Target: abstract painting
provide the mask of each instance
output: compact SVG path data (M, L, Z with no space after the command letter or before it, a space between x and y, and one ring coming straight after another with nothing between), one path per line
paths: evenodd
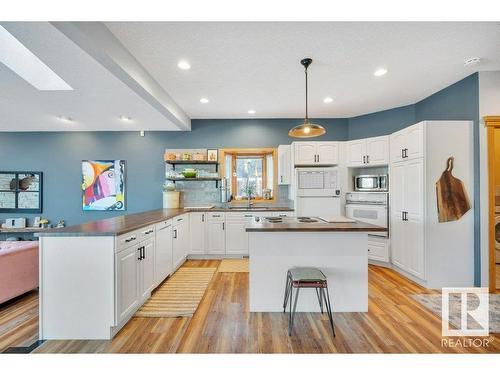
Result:
M83 209L85 211L125 210L125 160L84 160L82 163L82 187Z

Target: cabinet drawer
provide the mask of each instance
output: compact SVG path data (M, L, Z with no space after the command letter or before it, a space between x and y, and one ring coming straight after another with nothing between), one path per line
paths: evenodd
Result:
M210 212L208 213L207 214L207 219L212 222L215 221L224 221L225 219L225 213L223 212Z
M132 231L134 232L129 232L124 234L117 237L117 249L115 250L119 251L129 247L130 246L137 244L140 240L140 236L138 232L136 231Z
M379 239L369 238L368 243L368 258L370 259L382 261L387 262L389 261L389 253L388 240L383 238Z
M183 215L173 218L173 225L174 227L178 225L180 225L188 221L188 216L187 214L183 214Z
M231 221L244 221L253 219L259 213L253 212L255 213L249 212L230 212L225 214L226 220Z
M166 220L159 223L155 224L155 233L159 231L167 228L171 226L172 226L172 219L168 220Z
M148 238L154 235L155 231L155 227L156 226L152 225L140 229L137 231L140 239L142 240L146 238Z

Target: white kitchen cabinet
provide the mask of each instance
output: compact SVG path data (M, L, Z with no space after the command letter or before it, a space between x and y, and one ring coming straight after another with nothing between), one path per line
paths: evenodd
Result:
M155 284L158 285L172 273L173 267L173 255L172 220L167 220L155 225Z
M253 220L250 218L246 219L244 218L239 220L237 219L227 219L225 227L225 253L229 255L248 255L248 234L245 229L247 224L248 220Z
M291 145L278 145L278 185L287 185L291 184L292 176L292 168L291 149Z
M389 164L389 136L381 136L379 137L375 137L351 141L347 142L347 153L346 158L348 167L376 166Z
M138 297L139 289L139 268L138 266L139 250L138 246L133 245L115 254L116 282L116 319L117 323L122 322L138 308L140 302Z
M390 212L391 260L397 270L424 286L430 288L473 286L474 280L473 254L474 244L474 214L472 208L458 220L444 223L438 222L436 183L447 166L446 162L449 156L455 157L453 175L461 180L470 199L474 196L473 143L473 127L471 121L425 121L392 134L390 139L391 159L389 174L390 182Z
M139 288L139 292L138 294L140 303L141 303L148 299L151 293L155 286L155 276L154 272L155 268L155 260L154 256L155 248L155 242L153 236L143 241L139 244L139 248L142 249L142 256L138 263L139 271L138 270L139 280L138 286Z
M366 143L364 139L355 140L347 142L346 147L346 162L348 167L356 167L365 165L366 155Z
M173 271L177 270L184 262L186 259L189 248L189 225L188 216L189 215L185 214L180 216L173 219Z
M194 255L199 254L205 254L206 248L206 221L207 213L203 212L192 212L189 214L190 242L190 248L189 253Z
M424 153L424 140L425 136L424 131L424 122L421 122L391 134L390 139L390 161L395 162L423 157Z
M206 254L226 254L225 241L225 214L222 212L211 212L206 215L208 216L206 226Z
M382 262L386 263L389 262L389 251L388 240L387 238L369 235L368 238L368 259Z
M327 142L295 142L292 144L293 148L295 165L300 165L304 166L313 165L333 165L338 164L339 158L339 151L338 142L329 141Z
M423 240L424 236L423 214L424 208L423 202L424 194L424 160L421 158L398 163L393 166L391 172L391 192L392 200L391 231L393 238L393 261L397 266L421 279L425 279L424 260L425 249Z

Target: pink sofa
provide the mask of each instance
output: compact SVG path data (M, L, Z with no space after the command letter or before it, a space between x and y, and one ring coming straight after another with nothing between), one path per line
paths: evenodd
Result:
M38 241L0 241L0 303L2 303L38 287L38 274L39 270L38 263Z

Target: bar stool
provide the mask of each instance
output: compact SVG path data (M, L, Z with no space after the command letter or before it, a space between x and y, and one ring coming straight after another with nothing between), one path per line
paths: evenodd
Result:
M285 314L288 301L290 301L289 330L287 331L291 337L298 298L300 288L315 288L322 315L324 310L323 308L325 305L331 326L334 338L335 336L335 332L332 315L330 299L328 289L327 278L320 269L309 267L296 267L288 270L287 274L285 292L283 306L283 311ZM292 310L293 288L296 288L295 299L293 302L293 308Z

